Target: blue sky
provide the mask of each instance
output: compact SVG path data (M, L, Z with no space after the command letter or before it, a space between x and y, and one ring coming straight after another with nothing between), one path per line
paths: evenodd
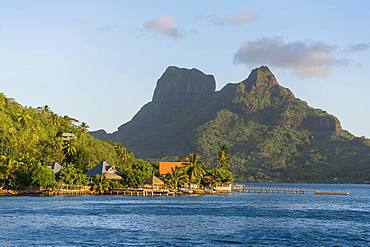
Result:
M360 136L370 136L370 31L370 1L292 1L234 1L198 0L176 1L171 0L123 1L96 0L82 1L25 1L9 0L0 2L0 91L25 105L34 106L48 105L58 114L72 116L88 123L92 130L103 128L112 132L121 124L129 120L140 108L151 99L157 80L169 65L191 68L195 67L215 76L218 90L230 82L237 82L246 78L252 68L267 64L275 74L282 85L291 88L295 95L315 107L319 107L339 117L344 128Z

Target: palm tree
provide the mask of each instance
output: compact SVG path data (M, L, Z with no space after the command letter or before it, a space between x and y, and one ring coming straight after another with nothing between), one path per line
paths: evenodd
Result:
M50 112L50 107L47 105L46 104L43 108L43 112L46 113L50 113L51 111Z
M63 117L63 118L66 124L66 125L70 125L77 124L79 121L77 119L70 117L66 115Z
M201 168L201 163L199 160L199 156L196 154L190 154L188 158L189 162L189 163L186 167L186 173L188 176L189 186L190 188L190 183L194 182L198 184L199 184L201 179L204 174L204 171L202 167Z
M64 144L63 148L65 151L66 155L70 156L70 157L74 156L77 152L77 149L75 145L75 142L71 141L66 141L68 142L64 142Z
M229 169L230 167L230 160L228 152L228 148L224 145L222 145L218 153L218 160L217 158L219 168Z
M105 177L100 175L96 175L94 178L93 185L93 190L99 193L100 194L108 193L111 187L110 183Z
M183 168L181 167L175 167L175 169L173 168L171 169L171 173L170 173L166 176L166 180L170 188L175 189L177 189L186 183L188 179L188 177Z
M23 109L21 113L19 114L18 115L17 121L24 127L28 122L31 118L27 109Z
M118 156L119 160L122 165L126 165L126 163L134 158L134 154L129 150L125 148L122 144L116 144L115 147L116 152Z
M1 155L0 158L0 179L4 180L2 186L1 184L0 189L4 187L5 185L5 180L11 177L13 170L16 169L19 164L20 163L16 160L12 158L8 158L7 156L3 155Z
M91 127L85 122L82 122L80 128L81 126L81 129L85 132L87 132L89 130L87 129Z
M55 161L57 161L62 162L62 161L64 157L63 150L65 146L65 144L62 138L63 137L56 136L58 137L55 137L52 143L52 144L55 149Z
M52 114L51 116L52 120L52 124L55 126L59 126L61 121L59 120L61 119L57 114L53 113Z

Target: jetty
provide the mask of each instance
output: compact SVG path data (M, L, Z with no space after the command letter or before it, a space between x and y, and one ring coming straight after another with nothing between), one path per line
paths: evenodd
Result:
M351 193L347 192L339 192L327 191L323 191L312 189L299 188L281 187L266 187L252 186L238 185L234 185L233 190L235 192L249 193L270 194L302 194L311 193L317 195L348 195Z
M113 188L110 193L110 194L115 195L121 195L140 196L174 196L176 195L183 194L176 191L172 191L167 189L155 189L137 188Z

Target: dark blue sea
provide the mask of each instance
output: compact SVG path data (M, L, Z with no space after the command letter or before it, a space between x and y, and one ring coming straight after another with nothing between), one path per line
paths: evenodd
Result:
M220 196L145 197L113 196L61 197L0 197L0 246L153 246L298 246L370 246L370 185L334 185L312 184L268 184L268 186L306 188L333 191L346 191L352 193L348 196L316 195L310 193L301 195L281 194L256 194L238 193Z

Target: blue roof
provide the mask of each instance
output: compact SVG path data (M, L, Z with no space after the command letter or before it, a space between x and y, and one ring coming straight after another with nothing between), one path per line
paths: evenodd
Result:
M91 169L87 171L86 175L89 177L93 177L97 175L102 175L107 172L111 168L113 168L114 171L113 172L114 174L118 174L119 173L115 168L104 161L101 161L101 162Z

